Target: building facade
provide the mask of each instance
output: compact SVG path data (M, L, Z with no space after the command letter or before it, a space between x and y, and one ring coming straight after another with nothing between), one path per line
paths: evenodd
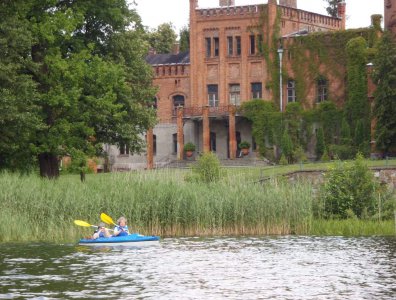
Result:
M251 132L251 125L237 110L240 105L252 99L263 99L263 101L272 101L279 96L279 108L283 111L288 103L296 101L295 83L292 78L294 70L289 62L292 55L287 48L296 36L320 32L345 30L346 6L344 1L339 4L337 18L297 9L297 0L270 0L254 5L237 6L234 0L220 0L217 7L209 8L200 8L197 0L190 0L190 51L183 53L160 54L152 53L147 56L147 62L152 66L154 76L153 85L158 87L156 102L158 124L147 133L147 153L143 155L129 155L127 149L119 149L113 146L107 149L113 170L123 170L158 167L171 161L185 159L183 146L187 141L196 144L195 155L213 150L220 159L237 159L242 156L238 145L242 141L248 141L251 145L250 156L255 156L255 145ZM318 102L327 100L328 94L341 106L345 97L345 81L332 80L330 75L330 80L326 82L311 80L312 84L307 89L305 106L312 107ZM276 58L280 61L280 70L286 70L290 79L276 78L270 71L270 61ZM282 79L279 92L271 88L271 82ZM279 57L267 57L275 55L267 49L278 48ZM392 10L393 0L387 7ZM387 22L392 25L390 15ZM280 37L274 40L274 36Z

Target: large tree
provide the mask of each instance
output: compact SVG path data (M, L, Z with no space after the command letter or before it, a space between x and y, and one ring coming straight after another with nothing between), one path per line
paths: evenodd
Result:
M179 41L180 47L180 51L185 52L183 51L188 51L190 47L190 31L188 26L183 26L185 27L182 27L179 33L179 37L180 37Z
M36 85L31 76L27 73L27 69L32 67L32 61L28 54L32 44L32 36L29 30L29 24L26 19L20 17L26 13L28 6L27 2L9 1L1 1L0 4L0 119L0 169L5 168L13 170L25 170L33 167L34 163L31 152L32 129L38 128L39 122L37 114L39 108L34 104L37 100Z
M387 152L396 146L396 65L396 44L392 37L390 32L385 32L378 46L378 51L374 63L374 67L373 80L378 85L374 95L375 97L375 103L373 115L376 121L375 135L376 141L376 147L380 150Z
M328 6L326 8L327 13L331 16L333 17L337 17L338 15L338 4L343 0L326 0L324 1L328 3Z
M26 28L25 36L29 36L30 48L26 47L25 52L19 55L18 59L25 57L31 61L21 72L33 80L34 90L31 94L38 112L30 111L40 122L28 132L30 151L38 157L41 176L58 177L58 158L63 155L75 153L91 155L100 150L102 143L128 144L133 152L142 149L142 141L140 137L154 122L154 113L149 107L149 100L153 98L154 92L151 86L151 70L144 62L144 55L147 49L139 17L134 10L130 10L125 0L108 0L104 1L88 0L29 0L19 2L6 12L11 18L0 20L2 26L9 26L9 22L17 17L21 18ZM23 12L18 6L23 3ZM15 1L7 0L7 5ZM14 102L21 101L17 96Z
M158 53L164 54L171 53L176 42L177 36L173 27L172 23L164 23L159 25L156 29L152 30L148 35L148 39L151 47L156 50L157 54Z

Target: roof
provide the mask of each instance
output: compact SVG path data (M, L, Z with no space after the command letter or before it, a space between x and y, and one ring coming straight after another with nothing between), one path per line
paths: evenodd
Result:
M146 62L151 65L159 65L180 64L190 64L190 58L189 51L185 51L187 52L181 52L177 54L151 54L147 56L146 57Z

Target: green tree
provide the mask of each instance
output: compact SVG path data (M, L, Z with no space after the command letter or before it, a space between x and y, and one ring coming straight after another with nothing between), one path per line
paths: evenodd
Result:
M281 146L282 156L283 156L287 159L288 163L292 163L293 161L293 153L294 149L292 140L289 135L287 130L285 130L282 136L281 142Z
M351 143L351 138L350 127L346 119L344 118L342 119L341 130L341 141L340 141L342 145L350 145Z
M139 16L128 5L125 0L113 0L97 2L96 0L76 1L50 1L31 0L24 1L23 10L19 10L19 5L14 5L15 9L7 11L11 19L20 18L25 23L30 45L20 57L31 58L31 63L23 68L20 73L29 75L33 80L35 104L37 111L35 117L39 119L39 124L29 131L30 152L37 154L41 176L53 178L59 176L58 158L63 155L73 153L93 155L102 149L102 143L127 143L132 151L139 151L142 146L141 136L150 125L154 124L154 114L147 104L147 99L152 99L154 94L150 84L150 72L143 59L147 49Z
M367 78L366 76L367 72L366 68L367 58L366 60L367 42L361 37L350 39L347 44L346 49L348 57L347 70L348 96L345 107L345 112L347 120L350 125L351 131L355 132L357 122L362 119L366 120L370 120L370 105L367 96ZM370 126L365 121L363 129L366 133L370 133Z
M339 124L340 124L342 116L342 111L338 110L334 102L329 101L325 101L320 103L318 108L316 112L322 125L324 137L325 144L330 144L334 143L334 136L339 132L340 128Z
M378 46L378 51L374 62L375 70L373 74L374 82L378 85L374 95L375 99L374 113L374 117L376 121L375 137L376 141L376 147L380 150L387 152L392 148L396 146L396 65L396 45L392 37L390 32L385 32Z
M151 47L155 49L157 53L165 54L170 53L171 53L176 42L177 36L173 27L172 23L164 23L159 25L156 29L148 33L148 39Z
M190 47L190 31L188 26L183 26L185 27L182 27L179 33L179 34L180 40L179 38L180 50L182 52L189 51Z
M34 130L39 129L38 108L36 105L37 98L36 85L31 75L27 73L26 69L34 67L31 58L28 54L32 44L32 37L29 24L22 16L29 10L29 3L20 1L0 1L0 8L0 117L0 169L21 170L28 170L33 167L35 162L33 154L31 150Z
M365 121L363 120L359 120L356 124L354 140L356 148L359 152L365 155L369 154L369 144L368 140L371 137L367 136L367 132L365 129Z
M337 17L338 15L338 4L342 1L340 0L326 0L324 1L328 3L328 6L326 8L327 13L331 16L333 17Z
M317 132L316 139L316 146L315 151L318 159L320 159L324 153L325 152L325 148L324 133L322 127L320 127Z

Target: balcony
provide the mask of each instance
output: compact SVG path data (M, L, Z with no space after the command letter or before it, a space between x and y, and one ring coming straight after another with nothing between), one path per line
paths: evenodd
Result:
M229 116L230 110L233 107L229 105L223 105L225 106L208 107L209 113L209 117L212 118L218 118L223 119ZM184 113L183 117L185 118L198 119L202 117L203 115L203 111L204 107L195 106L193 107L185 107L183 111ZM176 117L176 113L177 109L174 110L174 114ZM237 108L240 106L234 106Z

